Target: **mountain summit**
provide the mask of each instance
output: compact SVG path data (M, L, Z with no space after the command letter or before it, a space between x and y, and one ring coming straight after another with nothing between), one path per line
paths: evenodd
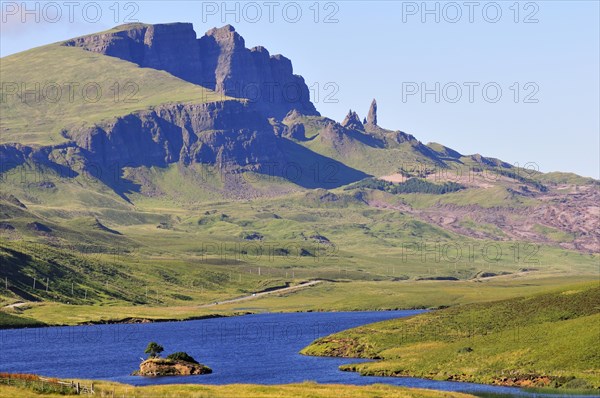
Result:
M244 38L236 32L234 27L230 25L211 29L198 39L191 23L173 23L152 25L135 23L118 26L109 31L85 36L66 41L64 45L84 48L89 51L119 58L149 68L167 71L173 75L189 82L205 87L230 97L245 98L256 104L258 109L268 117L274 117L281 120L290 110L296 110L305 115L319 115L315 107L311 102L308 88L302 76L294 75L291 60L281 55L271 55L262 45L250 49L246 48Z

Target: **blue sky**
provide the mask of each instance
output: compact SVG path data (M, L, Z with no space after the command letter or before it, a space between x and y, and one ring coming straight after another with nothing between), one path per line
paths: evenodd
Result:
M0 50L2 56L79 35L100 31L129 20L151 23L170 22L193 22L199 36L212 27L231 23L246 40L247 46L264 45L272 54L281 53L291 59L296 73L303 75L314 94L317 109L324 115L341 121L350 107L364 117L372 99L376 98L379 105L379 125L408 132L424 142L440 142L465 154L480 153L520 165L535 163L541 171L569 171L600 178L600 84L599 1L480 2L470 8L463 2L427 2L425 6L430 13L424 12L423 2L362 1L300 2L227 2L227 14L222 2L178 1L169 2L149 1L125 2L79 2L72 8L73 20L69 19L69 10L63 1L28 3L29 15L14 6L22 2L3 1ZM423 88L431 92L422 97Z

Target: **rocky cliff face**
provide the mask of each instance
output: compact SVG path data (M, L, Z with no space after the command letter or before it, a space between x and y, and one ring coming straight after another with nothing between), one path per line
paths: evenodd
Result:
M87 50L119 58L142 66L166 71L187 81L198 82L201 76L202 66L195 33L192 24L186 23L174 23L157 25L133 24L127 25L127 29L117 29L103 33L76 38L65 42L63 45L81 47Z
M318 187L332 188L364 178L366 174L308 149L295 142L306 140L305 127L299 120L301 114L292 112L287 125L265 117L254 104L233 100L199 104L165 104L93 125L62 131L62 135L70 141L52 146L25 146L18 144L0 145L0 164L3 173L25 163L43 165L68 178L74 177L83 172L99 179L120 194L136 187L128 187L128 182L121 178L124 168L155 167L165 167L174 163L184 167L194 164L205 164L214 166L223 173L234 175L248 170L271 177L281 177L301 186L313 188ZM322 170L335 169L335 179L327 175L316 175L313 169Z
M164 105L151 110L137 112L108 123L67 133L77 147L82 149L90 161L103 166L156 166L163 167L171 163L179 162L183 164L198 163L215 164L221 167L251 165L258 170L264 162L284 162L284 155L279 148L273 128L264 117L247 105L232 100L198 105Z
M152 377L163 376L173 376L196 375L209 374L213 371L208 367L204 365L184 361L164 359L148 359L140 364L140 369L136 371L131 375Z
M373 100L370 107L367 118L367 124L371 126L377 126L377 103L375 99L373 99Z
M308 88L301 76L294 75L291 61L280 55L272 55L263 47L246 48L244 40L231 25L212 29L198 40L191 23L154 24L128 24L104 33L86 36L66 41L63 45L81 47L87 50L119 58L142 66L166 71L182 79L236 98L249 98L264 115L282 120L290 110L296 110L306 115L319 115L311 101Z
M357 130L364 131L364 125L361 121L360 118L357 113L351 110L349 110L349 112L341 124L345 128Z

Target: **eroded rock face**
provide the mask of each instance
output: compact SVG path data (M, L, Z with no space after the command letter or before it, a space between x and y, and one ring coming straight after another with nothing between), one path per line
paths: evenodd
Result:
M286 136L293 139L301 141L305 141L306 140L305 129L304 125L300 123L297 123L292 125L287 129Z
M278 161L283 162L284 155L279 148L273 128L264 117L244 104L233 100L196 105L164 105L151 110L137 112L105 124L70 132L70 137L76 145L84 151L87 159L97 164L109 167L165 166L171 163L179 162L183 164L197 163L214 164L224 167L231 165L241 166L252 165L259 167L261 163Z
M127 29L80 37L65 42L64 45L82 47L87 50L119 58L142 66L166 71L185 80L198 83L201 76L202 66L195 32L191 23L174 23L170 24L147 25L143 24L133 24L127 25Z
M366 124L368 124L372 126L377 126L377 103L375 99L374 98L370 106L369 112L368 112Z
M154 377L163 376L172 376L195 375L209 374L213 371L208 367L204 365L183 361L164 359L149 359L141 363L139 370L134 372L133 375Z
M364 126L359 117L357 113L351 110L349 110L349 112L345 118L342 122L341 125L346 128L351 129L364 131Z
M191 23L154 24L129 24L104 33L86 36L66 41L64 45L81 47L87 50L119 58L142 66L166 71L180 78L224 94L231 97L250 99L264 115L282 120L289 111L294 109L305 115L319 115L311 101L308 88L301 76L293 74L292 61L281 55L272 55L263 47L246 48L244 40L231 25L211 29L198 40Z
M323 142L331 142L335 144L343 142L345 137L345 133L344 128L340 125L336 123L330 123L324 127L321 131L319 135L319 139Z

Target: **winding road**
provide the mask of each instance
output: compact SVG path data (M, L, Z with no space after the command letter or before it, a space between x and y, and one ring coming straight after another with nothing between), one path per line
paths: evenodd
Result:
M316 285L323 282L322 280L314 280L297 285L263 292L255 293L251 295L221 301L208 304L201 305L198 307L203 308L219 305L240 302L259 298L267 295L279 293L284 293L291 292L312 286Z

